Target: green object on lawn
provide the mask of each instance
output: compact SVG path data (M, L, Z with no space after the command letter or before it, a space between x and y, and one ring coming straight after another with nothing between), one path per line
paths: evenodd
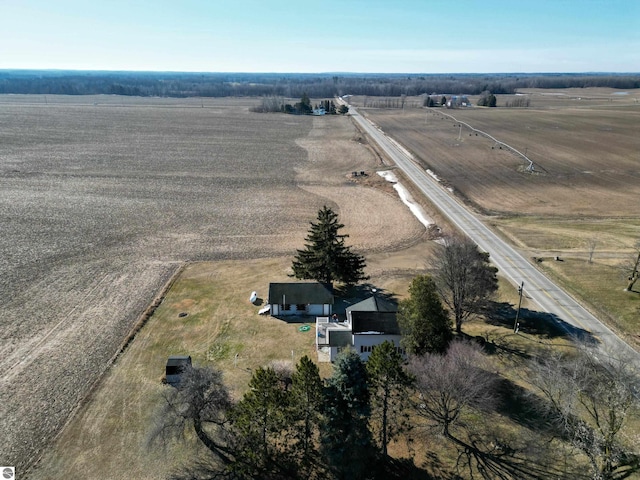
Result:
M308 325L303 325L298 328L298 330L301 332L306 332L310 330L310 326Z

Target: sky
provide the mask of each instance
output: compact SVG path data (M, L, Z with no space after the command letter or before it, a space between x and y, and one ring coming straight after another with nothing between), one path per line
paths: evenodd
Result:
M277 72L315 73L334 72L379 73L640 72L640 0L234 0L0 0L0 69L50 69L216 72Z

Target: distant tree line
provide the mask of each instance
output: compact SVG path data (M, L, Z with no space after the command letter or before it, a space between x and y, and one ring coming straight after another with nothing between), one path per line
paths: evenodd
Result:
M292 98L301 98L304 93L313 98L329 98L346 94L390 97L413 96L436 93L464 93L468 95L478 95L485 91L490 91L494 94L514 94L518 88L555 88L608 87L622 89L640 88L640 74L401 74L296 74L136 72L26 70L0 70L0 93L27 94L53 94L76 95L110 94L137 96L186 97L269 96Z
M518 108L529 107L531 104L530 98L527 96L519 96L511 100L507 100L505 103L505 107Z

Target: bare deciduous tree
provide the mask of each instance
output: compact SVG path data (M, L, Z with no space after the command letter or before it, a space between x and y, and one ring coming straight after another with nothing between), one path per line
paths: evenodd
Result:
M495 390L497 378L481 367L485 362L479 346L466 342L457 341L452 343L445 355L431 354L411 358L409 362L409 370L415 377L415 384L418 395L416 410L417 414L437 424L444 436L451 437L450 428L457 422L464 411L470 409L490 410L496 401Z
M598 243L597 238L593 237L589 238L586 242L588 250L588 262L589 264L593 263L593 259L594 253Z
M564 435L573 446L581 451L587 458L591 467L593 480L608 480L623 478L640 469L640 454L636 442L629 442L626 436L630 415L639 405L633 393L638 381L629 362L624 359L612 357L597 359L583 347L576 356L568 358L558 354L550 353L532 363L530 381L543 395L546 402L539 404L541 411Z
M625 291L633 291L633 287L640 277L640 240L634 244L634 252L630 257L627 262L624 263L622 267L627 277L627 286Z
M553 467L539 461L532 449L533 442L522 438L514 439L500 432L479 425L480 421L469 422L468 417L462 420L466 413L480 411L488 416L497 404L496 394L500 380L498 376L487 370L486 359L477 345L466 342L455 341L445 355L429 354L411 359L409 365L410 372L415 375L417 395L415 409L416 413L437 429L458 451L457 467L466 469L471 479L478 475L484 479L537 479L556 478L559 472Z
M228 426L227 414L231 405L231 401L227 389L222 381L221 372L212 369L193 367L183 372L179 388L167 388L163 394L163 402L153 416L153 424L147 439L148 446L182 438L188 430L192 430L205 447L212 453L214 458L207 466L208 474L215 470L221 475L235 461L231 435Z
M452 237L446 240L444 251L433 260L432 265L435 269L434 278L441 296L444 302L454 315L456 330L460 335L462 323L472 315L480 313L486 306L491 297L498 287L497 276L497 269L489 263L489 254L480 251L475 243L465 238Z

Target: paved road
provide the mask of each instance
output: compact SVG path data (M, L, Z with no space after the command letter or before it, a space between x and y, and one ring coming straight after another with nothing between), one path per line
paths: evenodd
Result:
M463 232L476 242L482 250L489 252L492 261L499 270L515 287L524 282L524 293L537 304L540 309L553 315L567 332L574 334L588 333L598 338L603 352L625 352L640 365L640 355L589 312L545 276L520 254L471 213L446 189L412 160L409 154L350 106L350 115L390 157L443 214Z

